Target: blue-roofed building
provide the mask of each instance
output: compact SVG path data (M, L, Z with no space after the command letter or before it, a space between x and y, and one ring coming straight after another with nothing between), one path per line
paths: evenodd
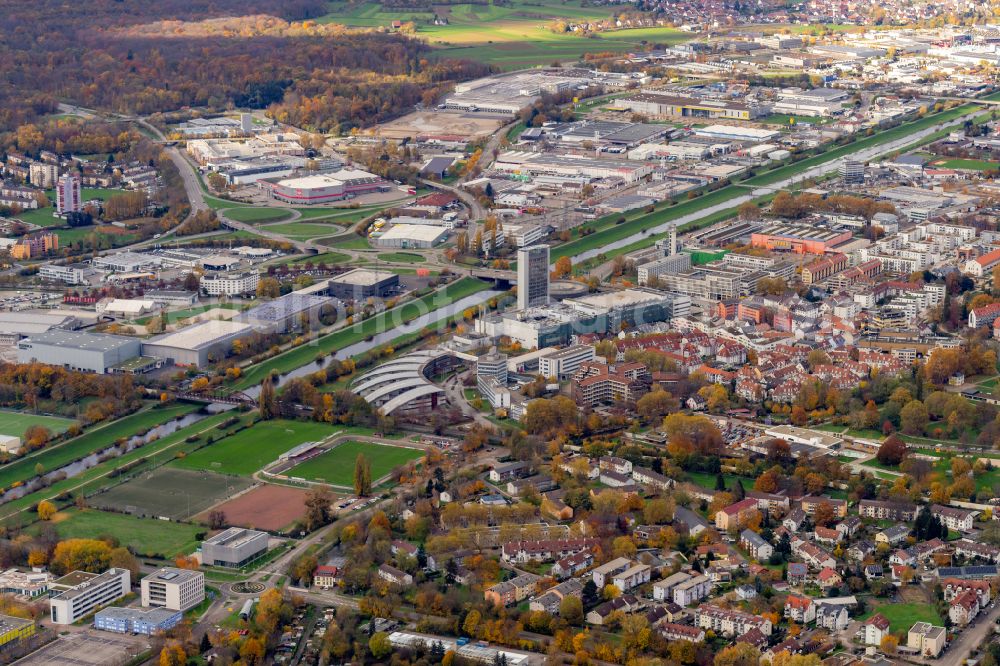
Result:
M183 616L183 612L160 608L144 609L109 607L98 612L94 617L94 627L101 630L124 634L132 634L150 636L169 630L178 624Z
M953 567L941 567L937 569L937 576L939 579L948 578L955 578L973 580L982 580L995 577L1000 574L1000 566L994 565L973 565L975 566Z

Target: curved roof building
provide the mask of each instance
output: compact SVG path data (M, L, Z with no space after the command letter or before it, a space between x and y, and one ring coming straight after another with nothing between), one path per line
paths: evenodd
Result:
M419 350L392 360L359 377L352 383L351 391L388 415L398 410L406 411L415 409L436 408L445 391L431 381L430 377L445 370L458 360L451 352L444 350Z

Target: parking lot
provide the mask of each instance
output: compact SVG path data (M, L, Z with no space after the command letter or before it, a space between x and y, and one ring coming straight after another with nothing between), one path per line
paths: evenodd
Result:
M103 666L125 663L150 647L149 643L142 638L88 630L64 636L17 662L18 666Z

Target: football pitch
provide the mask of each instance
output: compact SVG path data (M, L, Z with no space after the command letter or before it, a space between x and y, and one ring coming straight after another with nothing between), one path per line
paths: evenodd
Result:
M19 437L23 437L26 430L32 425L42 425L57 434L65 431L74 421L63 418L30 414L26 413L0 410L0 434Z
M352 487L355 462L359 454L365 455L370 463L373 483L391 472L394 468L420 458L424 455L421 450L395 446L353 441L348 441L296 466L286 473L290 476L315 481L319 481L342 487Z
M148 518L142 518L92 509L79 510L74 508L58 513L53 523L60 538L98 538L108 534L141 556L168 558L193 552L197 545L196 535L205 529L197 525L184 524Z
M333 434L338 428L329 424L278 419L273 421L262 421L229 437L193 452L185 457L172 462L171 466L184 469L213 471L244 476L249 476L275 460L282 454L298 445L311 441L319 441Z
M144 473L133 479L88 499L90 505L99 508L105 508L149 518L165 517L175 520L188 518L245 489L251 485L251 480L234 476L228 476L205 471L193 471L164 467L150 473Z

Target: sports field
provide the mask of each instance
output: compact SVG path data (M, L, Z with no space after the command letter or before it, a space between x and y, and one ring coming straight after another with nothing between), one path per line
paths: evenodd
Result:
M353 475L355 462L358 454L364 454L370 462L372 479L373 483L389 473L396 467L423 456L423 451L416 449L354 441L348 441L316 457L301 463L287 472L289 476L315 481L320 481L342 487L353 487Z
M27 429L34 425L44 426L54 433L60 433L66 430L74 421L63 418L38 415L12 411L0 410L0 434L22 437Z
M305 442L322 440L337 431L336 427L328 424L306 421L275 420L257 423L251 427L194 452L184 458L173 461L172 466L189 470L205 470L245 476L249 476L275 460L283 453Z
M60 538L97 538L104 535L114 536L124 546L129 547L140 556L162 556L168 558L193 552L197 546L196 534L204 530L199 526L131 516L94 509L81 510L73 508L58 513L53 521Z
M673 44L690 39L690 35L668 27L642 28L594 33L588 37L580 33L556 32L549 28L556 19L563 19L570 23L582 20L602 20L614 15L615 9L608 7L583 7L579 1L561 2L553 0L514 0L509 5L477 4L440 5L426 10L396 10L385 8L375 2L350 3L346 2L330 2L331 12L319 20L324 22L367 27L389 26L394 19L414 23L418 37L423 37L443 55L491 63L508 69L535 64L548 64L555 60L577 59L585 53L631 51L649 44ZM447 21L447 25L434 25L435 16L442 22Z
M934 166L951 169L981 171L1000 169L1000 163L986 160L966 159L949 159L935 162Z
M242 491L251 485L251 480L204 471L194 471L162 467L88 499L89 504L97 508L112 508L139 516L185 519L203 511L217 503Z

